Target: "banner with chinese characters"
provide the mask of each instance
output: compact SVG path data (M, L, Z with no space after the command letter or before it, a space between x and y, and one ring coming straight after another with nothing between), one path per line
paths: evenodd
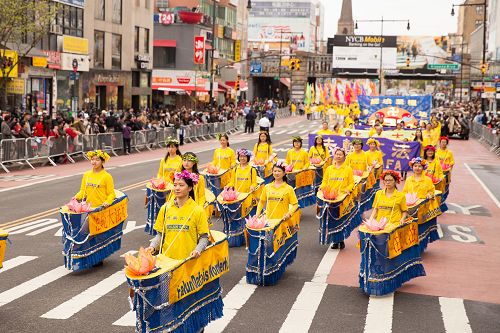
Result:
M369 124L373 124L378 118L384 126L394 126L398 121L403 121L407 124L415 124L419 121L429 119L432 106L432 98L430 95L420 96L368 96L364 95L362 96L358 96L358 101L361 111L361 118L367 120Z
M194 63L202 65L205 61L205 37L203 36L195 36L194 39Z
M399 172L404 171L411 171L409 165L409 161L413 158L420 156L420 142L414 141L405 142L383 138L376 138L380 143L380 149L383 155L384 169L391 169ZM352 145L352 140L356 139L360 139L363 141L365 151L367 148L367 142L368 138L364 137L359 138L357 137L350 137L331 135L325 135L323 138L325 145L329 148L331 153L332 153L334 147L342 147L348 151L353 150ZM316 134L309 134L309 147L313 146Z

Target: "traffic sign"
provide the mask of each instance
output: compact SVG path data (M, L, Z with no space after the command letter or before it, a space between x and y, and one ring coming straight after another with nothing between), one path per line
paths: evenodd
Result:
M458 70L460 69L460 65L458 64L427 64L427 69L432 70Z
M72 80L78 80L79 78L79 74L78 72L74 73L76 72L70 72L69 75L69 79Z

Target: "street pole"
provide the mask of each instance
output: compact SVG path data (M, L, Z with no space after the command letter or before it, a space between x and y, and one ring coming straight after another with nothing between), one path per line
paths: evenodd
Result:
M282 39L283 31L281 28L280 33L280 44L279 55L278 74L278 99L280 99L281 95L281 72L282 54Z
M484 4L483 29L483 37L482 62L484 66L486 63L486 32L487 26L486 28L487 18L487 0L485 0L483 6ZM481 108L484 113L486 111L485 98L484 100L483 95L485 92L485 72L481 70L482 80L482 85L481 104Z
M210 89L209 93L210 101L210 108L212 109L214 105L214 61L215 43L216 35L215 37L216 23L216 0L211 0L213 1L212 12L212 20L213 18L212 27L212 48L210 66Z
M462 103L463 89L463 65L461 65L460 68L460 103ZM462 63L464 60L464 39L462 35L461 51Z
M383 69L383 41L382 43L383 37L383 30L384 20L382 15L381 22L381 31L380 54L380 58L379 77L379 95L382 95L382 87Z

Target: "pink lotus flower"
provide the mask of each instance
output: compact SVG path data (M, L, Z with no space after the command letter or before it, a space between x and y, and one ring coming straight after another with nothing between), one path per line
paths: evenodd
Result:
M265 164L265 160L263 159L256 159L254 162L255 165L263 165Z
M213 174L218 174L219 172L219 168L213 165L214 164L209 164L207 167L207 169L208 173Z
M146 275L150 272L155 268L156 258L150 251L146 251L142 246L139 251L138 258L130 254L125 254L125 260L128 266L125 266L125 270L129 273L133 275Z
M320 164L323 161L320 158L314 157L310 159L311 164L316 165Z
M375 218L364 220L363 223L369 230L374 231L379 231L384 229L386 224L387 224L387 218L383 217L382 217L380 221L381 222L377 222Z
M322 190L323 196L324 198L328 200L335 200L338 196L339 193L338 190L339 189L331 188L328 186L327 186Z
M442 163L441 164L443 171L447 171L451 169L451 165L450 164Z
M66 205L71 212L80 213L89 212L92 210L90 204L84 201L79 202L74 198L72 198Z
M159 178L154 178L150 181L153 189L159 190L163 190L166 188L166 184L164 180Z
M287 172L292 172L293 170L293 165L291 164L289 165L285 168L286 173Z
M365 173L361 170L353 170L353 175L355 176L359 176L359 177L363 176L363 173Z
M418 199L418 197L416 193L408 193L404 196L406 197L406 202L407 206L413 206L417 203Z
M229 202L236 201L238 197L238 192L233 189L234 188L229 188L225 187L222 193L222 196L224 201Z
M432 174L430 173L426 173L427 176L432 179L433 184L436 184L440 182L442 180L436 177Z
M256 229L261 229L266 227L267 225L267 220L265 216L258 217L257 215L246 218L246 224L249 228Z

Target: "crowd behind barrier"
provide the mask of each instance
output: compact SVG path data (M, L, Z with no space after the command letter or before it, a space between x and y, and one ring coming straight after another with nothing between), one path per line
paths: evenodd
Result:
M472 134L474 137L478 138L479 142L489 147L490 151L495 153L496 155L500 156L500 132L496 129L490 128L477 122L471 122Z
M86 158L86 153L96 149L100 149L116 156L123 151L124 147L123 133L119 132L111 133L87 134L80 134L74 138L68 136L60 137L40 137L5 139L0 141L0 165L5 172L11 172L8 168L27 165L33 169L35 164L50 164L56 167L58 162L66 162L75 163L74 158L79 157ZM170 127L159 129L133 131L131 138L131 149L137 152L165 147L165 138L183 136L184 142L194 142L213 138L218 133L234 133L245 121L243 117L224 122L184 126L180 129Z

